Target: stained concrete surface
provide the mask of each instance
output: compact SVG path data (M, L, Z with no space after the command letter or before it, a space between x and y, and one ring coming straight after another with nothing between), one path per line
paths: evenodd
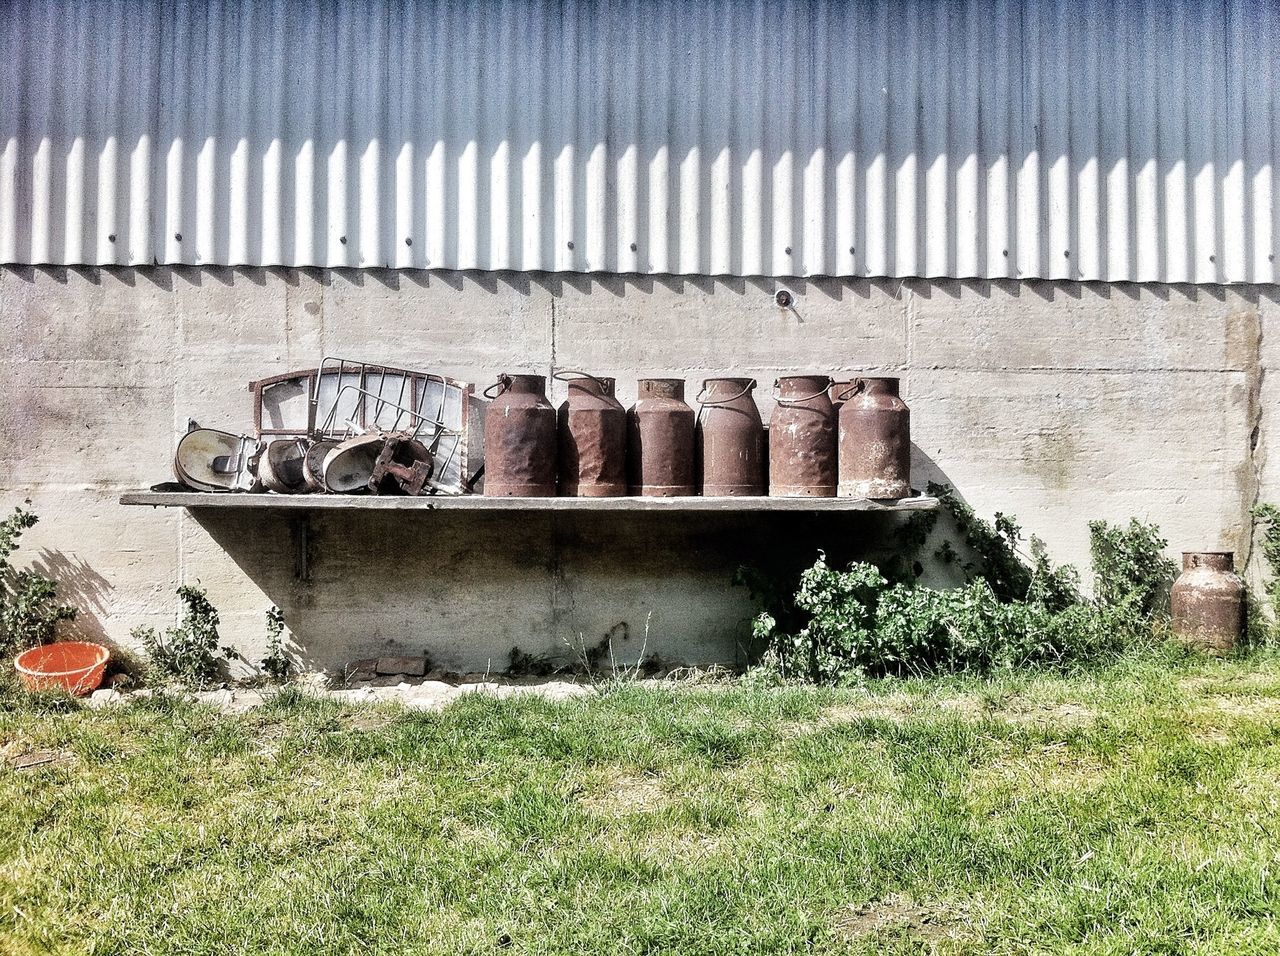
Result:
M755 375L765 417L775 376L789 372L898 374L913 414L914 484L948 482L982 514L1005 511L1046 541L1055 559L1087 565L1087 520L1155 520L1176 550L1229 549L1250 557L1249 508L1258 500L1280 501L1280 470L1268 460L1277 407L1277 287L1151 286L974 280L789 280L181 267L100 269L0 268L7 401L0 408L0 506L31 500L43 521L26 536L22 555L59 576L88 636L125 642L134 625L168 626L176 617L175 585L199 580L222 613L224 636L253 660L263 652L265 610L275 602L284 610L292 650L304 665L327 666L372 653L430 653L441 665L465 671L504 666L510 651L563 655L612 635L621 661L646 653L677 661L739 660L753 606L747 591L729 583L738 565L780 555L807 561L820 547L846 558L887 539L894 522L877 516L672 516L328 515L312 522L310 580L295 578L293 529L281 516L208 516L119 506L118 494L169 479L169 461L188 420L231 430L251 428L251 379L314 365L326 353L432 368L485 385L501 371L579 369L618 376L621 401L630 403L637 375L684 376L691 397L704 377L728 373ZM782 283L797 294L794 310L779 310L771 294Z

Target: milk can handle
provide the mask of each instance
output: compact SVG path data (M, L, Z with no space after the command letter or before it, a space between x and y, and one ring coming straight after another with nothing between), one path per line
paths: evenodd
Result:
M552 377L557 380L567 382L571 381L575 378L583 378L590 379L603 386L600 378L590 373L582 371L569 369L565 369L554 373Z
M854 380L850 383L849 387L843 390L836 396L837 400L843 402L865 390L866 382L862 377Z
M507 373L503 373L498 376L497 382L483 390L483 396L491 399L495 398L511 386L512 380L511 376ZM494 393L495 387L502 390Z
M789 406L802 404L809 401L817 398L826 393L834 383L829 375L826 379L826 385L819 391L807 396L785 400L780 397L780 379L775 379L773 390L773 396L775 403Z
M753 378L743 387L741 391L732 396L717 400L704 400L703 396L706 394L707 386L712 379L704 380L702 384L701 388L695 401L702 405L709 405L714 406L726 404L735 401L745 395L759 383Z

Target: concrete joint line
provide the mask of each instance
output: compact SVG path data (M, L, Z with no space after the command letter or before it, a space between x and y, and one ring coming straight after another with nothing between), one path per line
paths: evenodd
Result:
M1264 377L1266 373L1262 358L1264 330L1260 312L1255 309L1251 313L1254 323L1253 346L1246 371L1248 444L1243 472L1242 488L1245 511L1242 517L1244 523L1243 552L1239 567L1247 572L1253 556L1254 530L1253 510L1260 504L1262 489L1262 457L1257 454L1261 436L1261 426L1263 411L1261 397Z
M1163 374L1237 374L1249 377L1254 373L1251 368L1227 367L1135 367L1043 365L1009 366L925 364L911 367L926 370L956 372L991 373L995 371L1003 372L1052 373L1095 373L1140 375Z

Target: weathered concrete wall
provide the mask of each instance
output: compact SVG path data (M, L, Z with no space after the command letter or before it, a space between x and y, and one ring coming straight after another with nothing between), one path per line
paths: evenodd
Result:
M248 380L313 364L326 353L436 368L484 384L502 370L583 368L620 377L623 402L631 401L636 373L684 375L691 383L724 372L753 374L766 385L784 371L880 371L901 375L913 416L916 485L946 480L982 513L1013 513L1061 559L1086 564L1087 519L1140 517L1160 523L1174 550L1224 547L1248 555L1250 506L1260 497L1280 502L1280 469L1266 460L1278 393L1277 289L897 280L794 281L795 311L772 304L773 280L172 268L96 270L8 268L0 272L7 399L0 408L0 506L31 499L42 518L24 551L61 580L88 634L124 641L131 626L172 622L176 584L199 578L223 613L225 635L252 656L260 652L266 607L282 606L301 659L322 666L385 647L428 651L444 665L503 668L512 645L534 654L594 643L612 630L621 657L646 651L677 659L732 659L752 610L745 592L727 583L742 557L782 546L840 548L875 540L884 524L859 516L814 521L551 516L513 521L492 515L338 516L312 520L312 581L295 581L289 525L281 517L207 517L118 506L118 493L169 479L169 459L188 418L231 430L251 428Z

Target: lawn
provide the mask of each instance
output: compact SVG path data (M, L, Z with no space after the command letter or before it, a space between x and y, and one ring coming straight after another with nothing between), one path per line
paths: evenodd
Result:
M618 685L593 698L563 702L469 697L439 714L339 707L286 691L264 709L233 718L190 704L154 700L105 711L43 709L11 701L0 710L0 953L747 953L813 952L1272 953L1279 951L1280 657L1264 653L1224 662L1145 656L1084 674L880 682L849 690ZM60 758L15 770L33 750Z

